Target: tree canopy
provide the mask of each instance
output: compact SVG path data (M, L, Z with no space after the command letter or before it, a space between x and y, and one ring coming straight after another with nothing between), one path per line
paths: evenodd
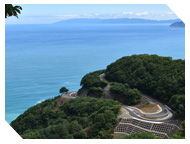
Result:
M5 4L5 18L12 16L14 16L18 18L18 14L21 14L22 7L20 6L14 6L11 4Z
M172 138L177 139L185 139L185 121L183 121L182 123L181 121L180 128L176 134L174 134Z
M171 108L175 110L175 116L178 117L183 117L184 119L185 115L185 95L173 95L170 99L169 103L171 106Z
M22 138L39 139L67 139L72 138L76 139L101 138L113 138L110 134L113 130L117 122L117 116L119 112L121 105L119 102L112 100L101 100L101 99L86 97L88 98L79 98L71 99L65 102L59 109L55 109L58 100L60 96L47 100L30 108L22 114L15 120L11 122L11 126L20 134Z
M106 86L107 85L107 81L103 80L101 82L100 77L99 75L103 73L104 73L105 70L100 70L98 71L92 72L88 74L85 75L82 79L80 85L84 88L98 87L102 87L102 88Z
M62 93L67 93L69 91L66 87L62 87L59 92Z
M131 88L136 88L142 92L154 97L165 103L170 105L179 116L180 117L184 117L185 97L185 60L178 59L173 61L171 57L165 57L154 55L149 55L145 54L141 55L126 56L107 66L105 73L107 81L122 83L123 84L127 83ZM178 103L175 105L176 101Z
M137 89L131 89L127 83L124 84L116 82L112 82L111 84L110 91L118 96L115 97L115 99L120 101L124 103L124 104L131 105L139 103L142 96L141 92Z
M170 57L165 57L154 55L143 54L141 55L136 55L128 56L121 58L107 66L106 70L103 70L92 72L86 75L82 78L81 83L82 88L78 91L81 92L84 88L92 91L88 94L92 93L96 94L99 89L99 96L101 92L100 88L104 88L109 82L111 85L110 90L115 96L115 100L119 100L123 103L130 105L140 102L141 96L141 92L149 95L158 99L162 102L170 106L175 112L176 116L184 119L185 115L185 60L178 59L174 60ZM105 73L105 78L102 80L100 80L100 74Z
M173 60L169 57L162 57L155 55L135 55L124 57L109 65L106 70L95 71L84 76L81 81L82 88L79 90L88 89L88 95L98 95L98 97L104 96L106 98L103 88L110 84L110 91L116 95L115 100L124 100L124 103L131 105L140 102L142 92L146 93L171 106L175 113L178 118L185 119L185 60ZM120 102L108 99L101 99L88 97L71 99L67 101L57 109L56 108L58 100L60 96L51 99L47 100L30 108L22 114L15 120L11 122L11 126L24 138L44 139L47 138L73 138L77 139L88 138L92 139L93 138L112 138L111 134L117 122L117 117L121 104ZM158 138L153 134L144 132L142 133L137 133L124 137L127 139L151 139ZM172 138L185 138L185 122L181 122L181 129ZM67 87L62 87L59 93L64 93L68 91ZM100 74L105 73L106 78L100 81Z

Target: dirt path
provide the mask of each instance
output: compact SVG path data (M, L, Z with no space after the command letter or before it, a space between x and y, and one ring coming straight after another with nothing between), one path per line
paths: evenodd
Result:
M130 118L131 117L128 111L125 109L121 107L120 109L120 113L117 118L120 118L118 119L123 118Z
M72 92L68 92L64 94L60 97L57 99L57 105L54 110L56 110L68 100L74 98L76 98L76 96L72 96L73 94L76 95L74 94L78 92L75 91L70 91Z
M108 83L106 86L107 87L104 87L103 91L106 95L107 100L108 99L112 99L114 97L111 95L110 88L111 86L109 82ZM105 79L105 73L103 73L99 76L101 81Z
M156 104L151 104L151 103L147 105L140 109L142 112L147 113L156 113L161 112L162 109Z
M103 74L99 75L101 82L104 78L105 80L105 73L101 73Z

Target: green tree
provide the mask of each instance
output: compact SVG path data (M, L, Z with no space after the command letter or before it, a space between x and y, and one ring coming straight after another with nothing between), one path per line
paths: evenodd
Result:
M18 14L21 14L22 7L20 6L14 6L11 4L5 4L5 18L12 16L14 16L18 18Z
M127 83L130 88L136 88L142 92L154 97L167 104L171 106L175 112L178 117L184 118L185 105L184 104L185 97L179 95L185 95L185 60L177 59L179 60L174 60L170 57L165 57L154 55L142 54L144 55L137 55L127 56L117 60L117 61L107 66L107 68L105 71L106 80L110 82L118 82L124 84L127 89L129 87L124 83ZM126 98L128 97L127 90L125 93ZM131 91L129 95L133 95ZM179 96L172 97L177 94ZM171 101L169 100L173 97Z
M177 117L183 117L184 119L185 115L185 95L173 95L170 100L169 103L171 105L172 109L176 110L175 111L176 118Z
M64 93L63 94L68 92L69 91L66 87L62 87L60 90L60 93Z
M89 89L88 95L97 95L95 96L101 97L103 94L103 89L100 87L93 87Z
M142 95L141 94L139 90L137 89L128 89L130 90L126 90L124 94L125 99L126 103L130 105L139 103Z
M119 112L121 105L119 102L112 100L105 99L105 100L94 98L89 97L81 98L71 99L67 101L57 109L55 109L57 102L60 96L52 99L47 100L30 108L22 114L15 120L11 122L11 126L24 138L29 139L27 138L34 139L64 139L73 138L77 139L94 138L111 138L109 133L113 131L117 121L117 115Z
M82 87L83 88L99 87L103 88L104 87L107 85L107 81L106 80L102 80L101 82L100 77L99 75L105 72L103 71L105 70L100 70L98 71L92 72L88 74L85 75L82 79L80 84Z
M126 88L125 87L122 83L112 82L111 85L110 90L112 93L119 94L123 94Z
M103 98L106 99L106 93L103 93Z
M117 98L120 102L120 99L125 99L121 101L124 103L129 105L134 104L135 104L139 103L141 98L141 94L139 90L137 89L131 89L130 86L126 83L124 84L116 82L112 82L111 84L110 91L115 94L117 94L116 100Z
M83 130L79 132L78 132L73 135L74 139L86 139L87 137L87 133Z
M82 131L82 127L79 123L78 125L78 121L72 121L69 125L69 131L71 134L75 134L74 133Z
M185 139L185 121L183 121L180 126L182 128L180 129L179 129L177 133L173 135L173 138L176 139Z

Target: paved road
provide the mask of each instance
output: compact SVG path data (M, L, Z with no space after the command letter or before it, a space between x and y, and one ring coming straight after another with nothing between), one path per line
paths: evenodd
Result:
M76 98L77 96L77 91L72 91L68 92L62 95L62 97L71 98Z
M142 96L149 100L152 103L158 104L161 108L162 109L161 112L157 113L143 113L139 110L136 108L131 107L129 106L123 105L122 107L128 111L130 115L136 118L150 121L166 121L173 118L173 114L171 110L170 112L170 109L158 101L148 96L143 94Z
M155 113L144 113L139 110L136 108L130 106L122 105L122 107L128 111L131 116L136 118L139 119L150 121L152 121L163 122L173 118L173 114L171 110L167 107L158 101L148 96L143 94L142 96L147 99L148 99L149 102L157 104L161 107L161 110L162 108L161 112ZM77 96L77 92L75 91L71 91L73 92L69 92L61 96L71 98L76 98Z

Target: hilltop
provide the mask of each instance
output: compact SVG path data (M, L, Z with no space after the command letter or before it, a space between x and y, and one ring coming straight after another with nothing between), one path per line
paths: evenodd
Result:
M129 107L137 104L141 107L148 102L142 100L142 92L147 94L159 100L164 104L158 103L163 109L158 111L164 112L163 104L169 105L174 111L176 118L181 121L185 120L185 60L177 59L179 60L174 60L170 57L163 57L155 55L150 55L144 54L142 55L135 55L123 57L112 63L104 70L95 71L85 75L82 79L80 85L81 83L82 88L78 90L78 94L77 97L71 98L60 96L47 100L30 108L11 122L11 125L22 138L31 139L93 139L124 138L141 138L146 139L151 138L151 139L163 137L163 134L167 136L167 131L169 127L167 123L158 125L154 122L159 121L158 117L150 117L152 118L151 122L143 123L146 125L154 125L155 130L158 126L159 130L154 136L155 131L150 131L147 126L146 129L142 123L142 119L152 115L157 116L157 114L148 114L138 113L138 115L142 115L141 121L138 122L130 110L138 109L140 107ZM181 129L178 128L170 132L171 138L185 138L185 122L182 122L181 125ZM120 132L125 133L124 129L133 131L129 128L132 127L137 130L130 136L115 135L115 132ZM127 128L125 122L123 126L122 119L127 121L134 117L134 121L143 125L136 127L135 122L133 125L127 122ZM160 132L164 127L165 133ZM170 124L171 131L174 124ZM128 116L127 120L122 118ZM166 118L168 114L166 109ZM154 100L154 104L158 102ZM71 96L71 93L66 94Z
M178 21L173 23L169 26L172 27L185 27L185 23L181 21Z
M127 56L119 59L115 62L107 66L105 70L96 71L88 74L83 77L80 83L82 87L78 92L79 95L84 96L89 96L101 98L103 97L112 99L117 100L127 105L133 105L139 103L141 100L141 93L147 94L170 106L174 110L177 117L184 119L185 115L185 60L177 59L179 60L174 60L170 57L163 57L155 55L150 55L144 54L142 55L137 55ZM104 79L102 81L100 78L101 73L105 73Z

